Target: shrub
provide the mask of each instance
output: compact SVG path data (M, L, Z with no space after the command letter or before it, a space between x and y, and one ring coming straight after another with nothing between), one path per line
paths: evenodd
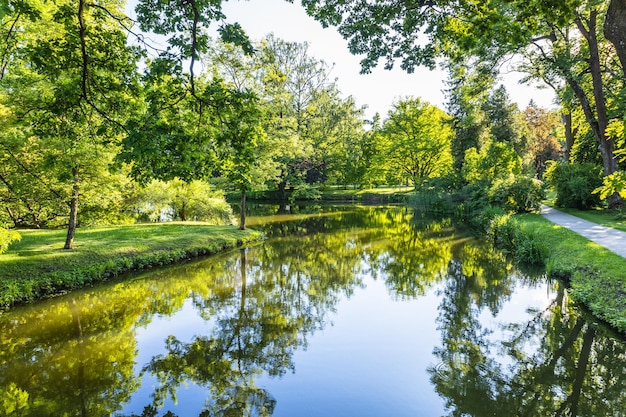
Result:
M468 221L470 224L479 230L486 233L493 238L492 227L493 229L493 220L501 216L506 216L507 214L499 207L487 205L487 206L480 209L474 210L469 214Z
M512 177L507 180L496 181L489 190L488 194L491 203L502 207L504 210L516 213L526 213L538 211L540 209L542 200L545 199L545 192L542 182L536 179L525 176L519 177Z
M549 256L548 246L544 239L536 231L523 228L515 218L508 214L497 214L494 210L486 232L496 246L507 251L512 254L517 262L536 265L544 265Z
M497 247L503 248L509 250L513 250L516 244L519 228L518 223L508 214L497 214L489 220L489 225L486 231L487 235Z
M12 242L21 240L21 236L18 232L6 229L0 226L0 254L6 251Z
M556 191L556 206L581 209L587 209L600 204L600 196L592 191L602 186L602 168L594 164L587 163L581 164L570 164L562 162L555 162L551 161L548 166L544 175L548 184Z

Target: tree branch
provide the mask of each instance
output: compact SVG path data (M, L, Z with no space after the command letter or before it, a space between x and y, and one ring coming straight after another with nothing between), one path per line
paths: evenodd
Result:
M14 35L16 31L16 27L21 15L19 12L14 21L13 21L5 38L5 48L2 54L2 66L0 70L0 80L2 80L9 62L8 56L9 54L9 42L10 38Z

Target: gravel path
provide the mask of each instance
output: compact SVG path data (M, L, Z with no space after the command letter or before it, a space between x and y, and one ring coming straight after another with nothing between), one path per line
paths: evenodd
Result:
M612 228L599 225L579 218L562 212L553 208L546 206L542 206L541 215L552 222L569 229L598 244L621 256L626 258L626 233Z

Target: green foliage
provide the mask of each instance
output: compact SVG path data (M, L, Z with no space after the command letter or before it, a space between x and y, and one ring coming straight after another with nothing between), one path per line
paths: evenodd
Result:
M525 230L520 228L516 236L516 242L514 251L514 255L517 262L530 264L533 265L545 265L549 259L550 251L550 247L546 239L540 233L529 230Z
M449 122L449 118L443 111L432 105L417 98L408 98L394 104L394 108L390 112L381 129L375 132L375 137L377 152L376 161L377 169L383 171L388 179L404 183L412 182L417 187L428 179L447 174L450 170L452 165L451 142L453 132Z
M525 176L511 177L505 180L498 180L493 183L488 192L489 197L491 202L510 212L519 213L534 212L540 209L542 202L546 196L543 184L540 180Z
M535 230L527 227L515 217L498 211L497 209L488 209L481 212L482 221L485 225L485 232L487 236L496 246L505 250L512 254L517 262L533 265L544 265L547 261L549 257L549 247L542 234Z
M486 114L485 122L489 128L490 136L495 142L505 142L511 144L519 156L523 158L527 154L528 130L523 113L521 113L516 103L511 102L505 87L502 85L491 91L486 101L482 106L482 109Z
M471 148L478 148L480 144L485 143L489 136L489 130L487 124L486 115L484 110L487 99L495 81L495 77L490 68L486 65L479 64L470 66L456 63L447 63L449 78L448 84L450 88L448 93L447 110L453 118L453 125L455 132L452 142L452 151L454 159L454 169L459 170L463 167L465 152Z
M4 228L0 226L0 254L6 251L11 243L17 241L21 240L21 236L18 232Z
M580 164L591 164L602 165L602 160L601 155L598 151L598 144L590 129L586 130L586 131L579 133L571 151L570 162Z
M519 229L519 225L511 215L507 213L503 213L496 210L485 210L482 214L483 222L487 223L485 232L487 237L498 247L503 248L510 249L514 248L516 242Z
M596 206L600 203L599 195L593 192L602 185L602 168L593 164L570 164L562 162L552 162L548 166L544 175L549 186L557 192L556 201L557 206L583 209L587 209Z
M489 183L500 179L504 179L521 174L522 161L511 144L504 142L487 141L478 151L476 148L470 148L465 154L465 160L462 173L466 181L471 184L481 182L485 182Z
M251 57L245 57L234 48L218 43L209 51L208 58L214 67L214 71L232 84L254 90L263 99L258 102L264 113L262 124L265 131L268 155L263 171L275 173L266 177L268 187L278 187L282 199L286 199L287 188L292 190L321 183L330 184L361 181L365 167L368 163L367 147L364 143L362 109L358 108L351 97L343 98L330 74L331 66L311 56L308 43L287 42L269 34L255 46L259 52Z
M38 227L63 223L68 223L68 247L72 247L70 233L76 226L77 216L71 215L84 206L93 211L95 206L105 209L110 184L119 180L108 166L118 150L117 145L125 123L137 110L137 64L142 52L128 45L124 24L131 24L123 15L120 3L114 0L97 2L59 0L46 2L30 2L30 6L38 12L23 20L19 6L12 16L8 37L14 36L19 47L4 49L0 90L0 105L8 116L4 121L0 142L0 159L9 163L2 170L2 198L8 202L11 220L17 225Z
M27 407L28 405L29 393L19 388L13 381L8 387L5 387L0 395L0 412L4 415L10 415L18 411Z
M622 198L626 198L626 172L622 171L617 171L609 175L604 176L602 180L603 182L602 186L597 188L593 192L594 194L598 194L602 200L606 200L610 196L616 193L618 193Z
M141 187L128 202L140 221L165 221L180 220L185 221L189 220L200 221L216 225L227 225L232 224L232 210L229 204L224 199L223 192L213 189L210 184L197 180L187 183L178 178L168 182L154 180L145 187Z

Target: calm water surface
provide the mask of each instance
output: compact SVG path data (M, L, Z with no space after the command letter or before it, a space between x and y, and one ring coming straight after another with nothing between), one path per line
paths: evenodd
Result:
M260 244L211 258L153 271L119 282L0 314L0 416L505 416L626 416L626 346L622 338L592 320L572 303L565 288L542 277L541 272L516 270L501 252L455 231L449 220L428 221L401 207L302 207L277 215L277 207L261 207L266 214L249 220L269 236Z

